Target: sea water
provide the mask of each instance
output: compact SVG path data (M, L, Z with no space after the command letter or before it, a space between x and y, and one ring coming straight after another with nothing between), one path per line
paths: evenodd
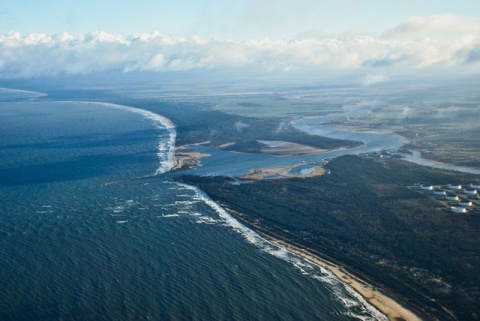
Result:
M40 101L30 96L22 102L16 95L14 101L0 102L0 320L359 320L385 319L355 293L326 271L266 241L240 223L195 187L169 182L165 177L172 164L175 132L168 120L146 111L108 104Z

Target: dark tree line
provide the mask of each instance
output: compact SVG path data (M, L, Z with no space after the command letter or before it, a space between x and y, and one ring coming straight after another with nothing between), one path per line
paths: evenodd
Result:
M237 185L232 183L232 179L223 177L202 177L190 176L180 178L186 183L198 186L206 192L215 200L234 210L243 214L241 218L246 224L311 249L328 258L343 264L348 268L399 295L409 302L430 314L446 320L453 319L445 309L452 311L460 320L476 320L480 314L480 215L452 215L437 199L410 187L418 183L439 184L454 182L468 184L479 176L444 171L423 167L395 159L377 160L345 155L332 161L327 165L332 174L314 178L265 180Z

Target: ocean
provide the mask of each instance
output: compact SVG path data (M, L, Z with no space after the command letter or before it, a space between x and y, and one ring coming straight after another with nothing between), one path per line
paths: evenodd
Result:
M0 320L386 320L383 316L349 288L323 269L263 239L237 221L200 190L168 180L175 148L175 131L168 119L150 112L128 107L98 103L47 101L34 93L4 90L0 94L0 268ZM228 172L228 162L221 170L217 160L214 171ZM208 161L201 170L208 174Z

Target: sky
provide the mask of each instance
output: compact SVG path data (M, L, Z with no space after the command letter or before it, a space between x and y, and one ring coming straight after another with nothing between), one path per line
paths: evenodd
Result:
M314 71L319 72L351 71L364 73L367 81L377 82L399 73L442 73L467 74L480 72L480 1L476 0L258 0L223 1L219 0L93 0L74 1L68 0L0 0L0 77L28 77L63 74L85 74L115 69L121 72L148 71L156 72L186 70L248 69L270 72Z

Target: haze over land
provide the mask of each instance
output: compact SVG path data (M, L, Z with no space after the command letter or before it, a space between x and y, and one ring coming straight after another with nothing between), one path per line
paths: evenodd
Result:
M448 183L477 188L480 176L480 1L286 0L201 1L27 0L0 2L0 139L0 300L0 319L199 320L372 320L479 320L480 200L476 190L450 190Z

